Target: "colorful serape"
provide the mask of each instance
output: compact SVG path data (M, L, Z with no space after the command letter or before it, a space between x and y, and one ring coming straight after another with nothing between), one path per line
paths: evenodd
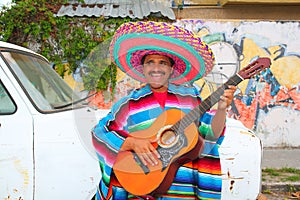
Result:
M148 85L133 91L129 96L124 98L112 107L111 112L96 125L92 131L93 139L93 143L99 159L102 176L96 195L96 199L141 199L127 192L120 186L114 177L112 168L118 152L124 140L131 132L142 129L148 128L153 122L163 111ZM221 199L222 182L220 161L218 149L223 139L223 135L215 141L205 140L205 147L201 157L180 167L178 170L173 182L167 193L155 199ZM168 92L164 110L175 108L179 109L187 113L201 102L199 92L193 87L178 86L170 84L168 88ZM205 135L213 133L210 124L213 116L213 112L206 112L199 120L201 134L205 139Z

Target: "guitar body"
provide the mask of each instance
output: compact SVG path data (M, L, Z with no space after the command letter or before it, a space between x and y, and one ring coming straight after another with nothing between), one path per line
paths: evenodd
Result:
M192 123L184 129L182 133L176 133L169 128L177 122L184 116L183 112L177 109L171 109L166 111L158 117L150 127L146 129L131 133L131 136L139 138L147 138L152 139L159 138L158 142L154 145L161 156L158 166L144 166L139 160L137 155L130 151L123 151L119 152L117 158L113 167L114 173L118 180L125 190L135 195L156 194L160 194L166 192L170 186L177 171L180 166L197 158L201 152L201 147L203 147L203 140L199 135L197 126L193 123Z

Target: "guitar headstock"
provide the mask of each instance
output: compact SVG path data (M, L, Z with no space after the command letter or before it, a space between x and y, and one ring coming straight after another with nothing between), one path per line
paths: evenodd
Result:
M271 62L270 58L265 57L261 57L259 58L248 65L241 70L238 74L244 79L248 79L259 73L264 70L270 67L271 63Z

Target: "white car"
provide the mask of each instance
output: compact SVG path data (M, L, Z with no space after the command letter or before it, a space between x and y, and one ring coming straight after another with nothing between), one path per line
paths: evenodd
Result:
M66 83L56 73L45 58L27 49L0 41L0 199L49 200L80 200L91 199L94 195L101 176L97 160L91 142L91 129L96 124L98 119L104 116L109 110L95 110L86 106ZM261 169L262 147L260 139L240 122L232 119L228 119L225 138L219 150L220 154L222 171L222 199L253 200L257 198L261 189Z
M95 114L95 110L84 105L65 82L51 67L50 63L43 57L25 48L0 41L0 199L49 200L71 199L78 200L91 199L95 193L100 177L100 172L97 159L83 143L84 138L89 138L92 127L97 123Z

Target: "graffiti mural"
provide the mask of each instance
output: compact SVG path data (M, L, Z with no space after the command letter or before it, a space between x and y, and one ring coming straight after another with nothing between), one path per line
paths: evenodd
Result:
M245 80L238 85L238 92L236 93L234 102L229 111L229 117L240 120L247 127L255 131L261 138L265 146L278 147L300 147L299 138L300 126L300 47L300 24L299 22L245 21L213 21L191 20L179 20L175 23L192 31L206 41L213 51L215 55L216 59L215 67L209 75L202 80L196 82L202 90L203 96L207 96L214 90L245 66L259 57L268 57L272 60L271 68L265 71L258 76L249 80Z
M253 130L261 139L265 147L300 147L299 132L300 134L300 40L300 22L256 21L227 21L187 19L183 20L177 20L175 24L192 31L204 40L211 48L215 56L215 65L212 71L205 77L195 82L195 86L199 88L204 99L240 70L259 57L266 57L270 58L272 63L270 68L259 75L250 79L245 80L238 85L238 91L236 92L234 101L230 108L228 117L238 119L248 128ZM89 99L92 105L101 109L110 109L111 105L116 101L130 93L133 88L139 87L142 84L134 80L119 70L117 76L117 84L113 93L113 99L110 95L112 91L101 91ZM86 91L82 90L82 83L74 78L74 75L67 74L66 81L70 76L77 84L76 88L81 88L80 94L87 95ZM88 93L93 95L93 90Z

